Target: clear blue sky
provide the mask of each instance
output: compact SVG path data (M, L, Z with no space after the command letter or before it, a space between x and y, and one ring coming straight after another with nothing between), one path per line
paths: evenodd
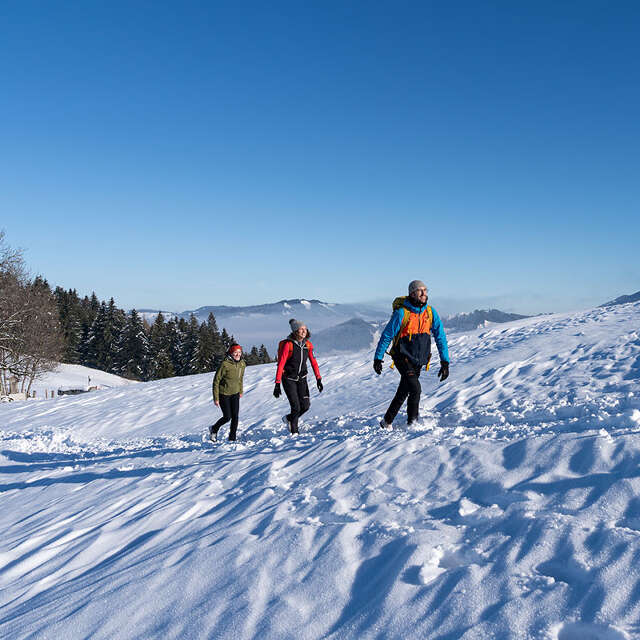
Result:
M640 71L640 3L632 2L263 2L40 2L9 0L0 8L0 149L0 223L11 245L25 247L28 264L55 285L114 298L120 305L181 310L208 304L252 304L299 296L342 302L394 297L415 277L427 281L433 299L479 300L497 297L516 310L561 310L581 307L640 289Z

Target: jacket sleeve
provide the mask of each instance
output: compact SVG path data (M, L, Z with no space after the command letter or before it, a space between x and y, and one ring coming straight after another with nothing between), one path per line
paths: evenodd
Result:
M240 376L240 390L239 392L241 396L243 393L243 387L244 375L246 368L246 362L243 361Z
M313 346L311 342L307 341L308 351L308 356L312 366L316 379L321 379L321 376L318 365L313 352Z
M287 360L290 356L292 351L292 346L290 342L286 342L279 357L278 361L276 377L275 382L280 383L284 367Z
M402 324L402 320L404 316L404 310L401 308L394 311L389 321L383 331L380 338L375 352L374 359L382 360L388 347L400 330Z
M439 353L441 361L450 361L449 356L446 334L440 318L436 310L432 307L433 318L432 329L432 334L435 340Z
M223 369L226 363L223 361L218 368L215 374L212 387L213 395L214 402L219 402L219 389L220 381L222 377L223 373Z

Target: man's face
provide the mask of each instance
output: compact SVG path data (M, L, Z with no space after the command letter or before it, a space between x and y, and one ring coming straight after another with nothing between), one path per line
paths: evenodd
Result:
M427 300L427 291L426 287L421 287L416 289L412 292L411 296L421 307L425 304Z

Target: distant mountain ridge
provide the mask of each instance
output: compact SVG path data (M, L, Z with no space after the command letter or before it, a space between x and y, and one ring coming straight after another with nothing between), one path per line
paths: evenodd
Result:
M446 329L453 329L463 331L473 330L486 325L486 323L504 323L527 318L531 316L504 312L496 309L482 310L478 310L468 313L461 313L443 319L443 323Z
M640 301L640 291L637 292L630 295L624 295L617 298L613 300L600 305L600 307L605 307L623 304Z
M386 309L364 304L330 303L315 299L296 298L279 300L273 303L245 306L211 305L176 313L162 313L187 319L193 314L199 322L206 321L209 314L213 313L220 326L224 326L241 345L264 344L271 354L276 352L278 341L289 334L289 319L295 318L306 323L312 334L312 342L319 353L360 351L370 348L377 340L391 314L391 305ZM504 323L529 317L521 314L508 313L495 309L490 309L458 314L443 318L443 323L446 331L470 331L491 323ZM139 310L149 322L153 322L153 310Z
M379 317L384 314L378 309L369 305L330 303L315 299L297 298L299 299L284 299L273 303L245 306L235 306L221 305L205 306L192 310L186 310L177 315L187 318L192 314L204 321L210 312L217 318L224 318L229 316L276 315L294 317L304 320L304 315L342 318L347 316L367 318L372 317Z
M274 353L280 340L290 333L289 320L294 318L307 324L314 337L324 330L357 318L365 322L380 322L388 317L389 313L372 305L331 303L315 299L296 298L282 300L272 303L244 306L210 305L171 314L187 319L193 314L199 322L206 321L210 313L213 313L220 327L224 326L241 345L264 344L270 353ZM144 316L151 323L155 317L153 310L145 309ZM366 337L357 337L352 338L359 344Z
M225 317L230 315L271 314L280 314L284 315L291 314L297 311L305 312L311 310L322 309L330 311L338 304L328 303L315 299L310 300L302 299L284 299L273 303L267 303L258 305L242 306L217 305L205 306L192 310L183 311L179 315L183 317L188 317L192 314L197 317L206 316L211 312L217 317Z

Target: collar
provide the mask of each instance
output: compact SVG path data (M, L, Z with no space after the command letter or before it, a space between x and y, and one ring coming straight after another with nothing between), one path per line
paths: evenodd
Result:
M404 306L409 310L415 313L421 313L425 311L428 305L428 300L426 301L424 305L419 307L413 304L410 300L411 299L405 299Z

